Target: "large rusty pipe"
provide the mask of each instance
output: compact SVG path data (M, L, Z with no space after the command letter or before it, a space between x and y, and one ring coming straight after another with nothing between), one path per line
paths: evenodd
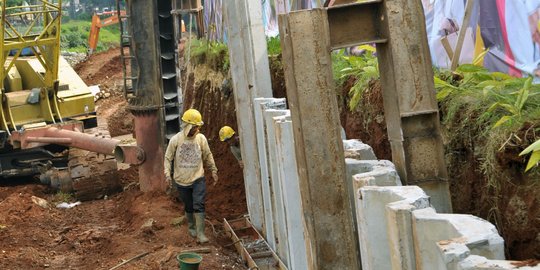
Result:
M56 142L59 144L65 145L82 149L98 153L109 155L114 155L114 150L116 146L121 142L115 139L102 137L94 136L80 132L73 131L52 127L46 130L43 137L58 138L67 138L71 139L71 143Z
M41 137L27 137L26 140L28 142L34 142L41 143L54 144L69 145L72 143L72 139L68 138L61 138Z
M145 153L138 145L122 145L120 140L109 138L90 135L85 133L52 127L47 129L46 129L42 137L28 137L25 139L29 142L51 143L74 147L90 151L107 155L114 155L118 162L138 165L144 162L145 158Z

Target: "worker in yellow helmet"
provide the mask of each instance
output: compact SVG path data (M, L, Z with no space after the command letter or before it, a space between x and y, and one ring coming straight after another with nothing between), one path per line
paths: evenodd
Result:
M217 169L212 154L205 136L199 132L203 123L201 113L194 109L189 109L182 115L182 130L171 138L165 153L164 170L166 179L170 188L177 188L180 199L183 201L188 222L188 229L189 233L192 237L196 237L199 243L205 243L209 241L204 232L205 226L205 207L206 185L204 174L204 167L211 171L215 186L218 180Z
M229 146L232 153L234 155L238 162L241 168L243 168L243 163L241 155L240 144L239 136L235 134L235 131L229 126L224 126L220 129L219 133L219 137L222 142L226 142Z

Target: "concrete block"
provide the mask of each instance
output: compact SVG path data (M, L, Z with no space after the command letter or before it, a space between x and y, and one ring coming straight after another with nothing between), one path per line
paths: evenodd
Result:
M288 116L274 117L274 124L276 139L276 147L278 159L278 176L283 192L283 199L287 229L287 233L289 249L289 269L294 270L299 270L308 269L307 254L305 239L305 229L303 219L303 212L300 195L300 189L295 152L295 146L291 120L289 115Z
M272 210L271 194L268 165L266 143L264 128L264 120L263 111L267 108L284 108L286 105L284 99L262 98L255 98L253 102L254 104L254 118L256 130L257 145L261 183L262 203L262 208L264 216L264 225L262 233L273 250L276 250L276 247L274 231L274 222Z
M456 265L470 254L486 257L487 259L500 260L504 260L504 241L497 231L494 225L480 218L470 215L446 214L437 214L433 208L424 209L413 211L413 236L414 240L417 264L417 269L457 269Z
M371 146L368 145L363 143L359 140L355 139L350 139L352 140L343 140L343 144L345 153L345 158L348 158L360 160L377 160L377 159Z
M413 190L413 193L407 199L400 201L387 204L385 213L387 222L387 229L391 259L392 269L398 270L412 270L416 269L416 262L414 248L414 241L412 235L412 211L429 207L430 205L430 198L425 194L420 194L418 190Z
M455 269L462 270L514 270L512 269L527 270L540 269L540 265L534 266L525 266L519 267L513 264L517 262L510 261L494 260L489 260L484 257L473 255L469 256L461 262L459 264Z
M357 197L358 198L356 211L358 224L360 245L363 270L392 269L391 250L390 244L396 241L390 241L389 237L388 228L392 228L392 231L396 234L410 230L411 225L409 221L398 220L394 219L388 220L385 214L387 204L401 201L405 204L409 204L412 209L429 207L429 198L418 186L397 186L385 187L367 186L358 190ZM391 249L400 249L400 246ZM405 237L399 237L396 239L401 239ZM396 218L403 216L395 216ZM410 250L406 251L410 254ZM409 249L413 247L407 247Z
M289 260L289 249L287 239L287 224L285 216L285 210L283 200L283 194L281 184L279 180L278 165L278 155L275 147L277 143L273 122L273 118L277 116L282 116L290 114L289 110L282 110L266 109L264 112L264 129L262 129L266 137L266 145L269 174L269 178L271 190L272 209L274 224L274 236L276 239L276 252L285 264L288 265ZM262 108L266 104L261 104Z
M356 160L346 159L346 162L348 170L348 174L352 175L354 191L362 187L367 186L400 186L402 185L398 174L393 163L386 160Z
M367 181L367 182L375 186L379 185L382 186L400 186L399 176L398 176L393 164L389 161L383 160L379 161L375 160L367 160L345 159L347 176L346 188L350 199L349 203L353 209L357 209L358 205L357 206L358 199L357 192L360 187L364 186L364 184L360 185L358 184L366 182L360 180L367 178L372 181ZM353 213L354 220L353 221L355 235L358 235L358 221L356 210ZM360 179L359 183L356 179ZM357 237L357 245L359 245ZM359 258L362 254L358 254Z

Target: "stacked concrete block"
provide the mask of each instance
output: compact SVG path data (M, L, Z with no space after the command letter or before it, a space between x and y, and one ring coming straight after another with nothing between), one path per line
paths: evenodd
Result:
M414 238L418 269L452 269L457 269L461 262L470 255L475 255L496 260L504 260L504 240L499 235L494 225L477 217L470 215L446 214L437 214L433 208L428 208L413 212L413 236Z
M256 130L259 164L261 183L261 192L257 194L262 194L262 209L264 220L263 232L261 232L269 244L271 248L276 249L276 244L274 232L274 222L272 210L273 209L272 205L269 172L267 156L266 141L264 129L264 117L263 112L265 108L282 109L286 106L284 99L262 98L256 98L254 101L254 114ZM247 200L249 201L261 201L259 197L258 199ZM250 207L250 209L259 209L256 207Z
M343 140L343 143L345 158L349 158L359 160L377 160L377 159L371 146L368 145L363 143L359 140L353 139L349 140Z
M455 269L460 270L536 270L540 269L540 265L532 266L519 266L523 264L516 262L512 261L496 260L489 260L484 257L479 256L475 255L470 255L464 259L459 263Z
M397 253L409 257L414 254L414 250L412 246L403 247L399 246L400 240L404 240L408 243L412 243L411 239L406 239L405 235L399 233L410 232L412 227L410 220L406 221L394 219L401 217L394 215L386 216L387 205L398 202L402 205L408 205L411 210L429 207L429 198L418 186L391 186L385 187L367 186L360 189L357 196L358 197L357 212L362 263L363 269L392 269L394 259L391 250L397 249ZM396 241L398 241L398 247L391 247L390 244ZM402 265L402 263L396 263L401 259L395 258L396 264ZM410 264L414 265L414 260Z
M356 160L346 159L346 163L352 177L352 181L355 190L356 190L364 186L400 186L402 185L398 174L393 163L386 160Z
M295 148L292 124L290 116L284 116L280 117L274 117L273 122L276 139L276 147L278 159L277 165L278 173L278 178L282 187L286 221L289 251L289 269L294 270L308 269L307 252L305 242L305 231L303 219L303 213L300 195L300 189L295 152Z
M346 185L350 200L350 204L353 209L357 209L358 207L357 203L358 199L357 192L360 186L358 185L359 181L363 183L362 179L370 179L373 185L377 183L382 186L385 185L390 186L401 185L399 178L394 166L391 162L384 160L378 161L371 147L358 140L345 140L343 141L345 156L353 156L357 159L346 158L345 160L347 173L347 181ZM356 235L359 233L357 212L353 210L353 228ZM359 238L356 239L356 244L360 246ZM361 257L361 254L356 254L360 257Z

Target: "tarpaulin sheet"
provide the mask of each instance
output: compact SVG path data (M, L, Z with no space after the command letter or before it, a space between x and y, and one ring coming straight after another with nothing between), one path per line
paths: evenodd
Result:
M460 31L466 31L462 50L459 58L459 63L471 63L475 57L481 53L484 46L488 51L483 60L483 65L490 70L503 72L519 77L533 74L540 75L539 65L540 61L540 0L475 0L471 13L470 24L462 26L467 0L422 0L426 19L427 36L433 64L438 67L447 68L451 67L451 60L443 46L441 40L444 36L451 48L455 48ZM324 0L261 0L262 18L265 30L265 34L269 37L277 36L279 32L277 16L292 11L322 7ZM207 37L211 40L225 41L226 37L222 7L225 0L204 0L204 20L207 31Z
M445 68L450 67L451 61L443 47L441 40L443 36L447 38L452 48L455 48L459 31L466 31L463 47L459 63L471 63L475 57L482 52L478 47L485 47L488 51L482 64L490 70L503 72L518 77L533 75L540 75L539 67L540 59L540 32L539 28L540 10L540 0L476 0L472 9L470 24L463 26L463 19L465 12L466 0L423 0L429 44L433 63L436 66Z

